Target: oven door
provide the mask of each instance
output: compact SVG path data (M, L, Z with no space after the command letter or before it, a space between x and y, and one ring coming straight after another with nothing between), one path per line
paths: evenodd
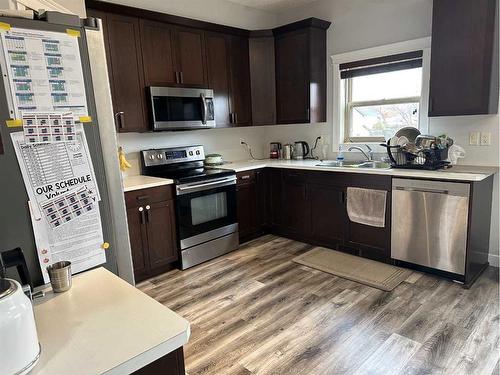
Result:
M196 129L211 128L215 127L213 100L213 90L207 89L194 89L171 87L149 87L150 95L153 124L153 129L157 131L162 130Z
M236 180L235 176L218 179L177 186L177 218L181 250L236 232L238 228L236 210Z

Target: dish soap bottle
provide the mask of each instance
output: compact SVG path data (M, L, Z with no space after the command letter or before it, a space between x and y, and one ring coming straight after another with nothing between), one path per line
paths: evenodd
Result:
M336 160L339 162L343 162L344 160L344 156L343 152L342 145L339 145L339 149Z

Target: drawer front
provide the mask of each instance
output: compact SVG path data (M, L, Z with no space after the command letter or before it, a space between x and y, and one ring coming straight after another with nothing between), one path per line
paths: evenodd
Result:
M257 171L255 170L251 170L247 171L239 172L237 174L237 184L239 185L241 184L252 183L256 181Z
M131 208L141 206L141 205L164 201L173 199L173 185L168 185L164 186L156 187L151 188L143 189L133 191L125 192L125 199L127 208Z
M310 172L308 171L299 170L295 169L284 169L282 173L283 179L284 182L289 183L305 183L307 180Z
M356 172L348 173L350 172L320 171L311 171L308 177L308 182L322 185L337 186L367 188L390 191L391 189L391 176L358 173Z

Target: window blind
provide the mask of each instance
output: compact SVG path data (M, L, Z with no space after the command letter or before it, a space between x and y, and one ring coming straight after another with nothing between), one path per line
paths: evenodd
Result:
M345 79L355 77L401 70L422 67L422 60L423 52L422 50L404 53L380 57L339 64L341 79Z

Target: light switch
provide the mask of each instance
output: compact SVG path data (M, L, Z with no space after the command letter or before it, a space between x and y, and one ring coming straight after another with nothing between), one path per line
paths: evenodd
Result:
M480 145L480 143L481 133L476 131L472 131L474 132L470 132L469 137L469 144L472 145L476 145L476 146Z
M482 132L480 138L480 145L483 146L487 146L491 145L491 133L489 132Z

